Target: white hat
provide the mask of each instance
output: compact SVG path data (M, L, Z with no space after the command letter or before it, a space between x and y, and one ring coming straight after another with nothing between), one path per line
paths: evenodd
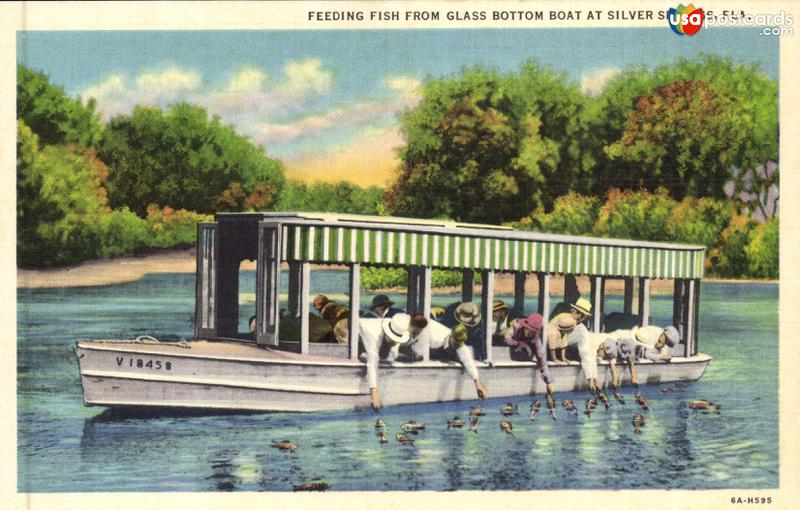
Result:
M410 315L403 313L398 313L391 318L383 319L381 326L385 335L395 342L400 344L404 344L409 341L410 337L409 329L410 321Z

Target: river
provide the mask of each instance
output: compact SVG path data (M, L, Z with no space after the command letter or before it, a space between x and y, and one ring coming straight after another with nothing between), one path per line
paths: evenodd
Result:
M389 407L379 415L388 423L391 441L381 445L373 427L376 416L370 411L303 414L265 414L202 416L123 417L83 406L78 368L72 348L77 338L131 338L145 333L160 338L190 338L193 330L194 275L158 273L129 284L96 287L17 290L18 490L24 492L161 491L289 491L295 485L321 476L331 484L331 490L494 490L656 488L774 488L778 486L778 286L774 284L702 283L699 319L699 350L714 357L702 380L664 394L658 386L642 386L651 406L641 434L634 434L630 417L639 410L631 389L624 389L628 404L596 409L590 418L570 416L559 406L556 422L544 410L533 422L526 417L531 398L516 398L522 415L513 417L514 437L499 430L501 399L483 401L487 413L475 432L446 428L446 421L459 414L464 420L472 402ZM312 276L311 292L343 293L346 288L345 271L319 271ZM429 424L411 448L394 441L394 432L409 419ZM671 317L671 296L652 296L652 323L663 324ZM721 403L721 414L705 414L687 409L687 403L699 397ZM286 439L301 445L295 453L271 448L272 441ZM586 394L560 393L558 399L572 398L581 408ZM621 307L620 296L607 297L608 310ZM244 273L241 289L252 285L252 274ZM451 296L438 296L433 301L446 303Z

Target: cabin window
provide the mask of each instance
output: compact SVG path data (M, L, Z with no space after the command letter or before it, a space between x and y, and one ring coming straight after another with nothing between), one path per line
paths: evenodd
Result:
M256 262L252 260L244 260L239 263L238 278L238 311L237 336L242 337L252 337L255 332L256 300Z

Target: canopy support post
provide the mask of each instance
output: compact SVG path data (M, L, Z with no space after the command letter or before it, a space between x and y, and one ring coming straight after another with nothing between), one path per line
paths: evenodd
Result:
M299 278L300 282L299 287L299 295L297 298L297 309L294 316L299 315L300 321L300 354L309 354L309 303L310 281L310 262L302 262L300 265Z
M473 299L474 271L470 269L465 269L462 274L462 295L461 302L471 302Z
M627 316L632 314L633 307L634 285L634 281L632 277L625 277L624 280L624 312Z
M686 299L687 289L686 280L682 279L674 279L673 304L673 314L672 323L678 330L681 337L684 341L687 337L686 324L686 314L687 310L686 305Z
M513 310L518 316L522 316L524 312L525 285L527 277L527 273L521 272L516 272L514 275L514 301Z
M644 327L649 325L650 307L650 287L651 281L649 278L641 277L639 279L639 304L638 313L640 326Z
M685 298L687 308L686 319L684 356L689 357L693 354L694 349L695 337L696 309L696 280L688 280L687 291Z
M421 272L422 292L420 292L420 313L422 313L426 319L430 321L431 313L431 299L432 269L429 267L422 267ZM422 352L423 361L429 361L430 357L430 347Z
M482 286L481 286L482 300L481 307L482 321L481 327L483 332L482 339L485 355L485 360L488 364L492 362L492 331L490 327L492 320L492 307L494 299L494 271L482 271Z
M406 309L408 314L412 315L418 312L419 292L419 268L416 266L409 266L407 269L408 276L407 281L407 290Z
M352 361L358 359L359 331L360 289L360 263L354 263L350 265L349 280L350 301L349 322L349 356Z
M302 291L302 262L296 261L289 261L288 264L289 268L288 273L288 312L290 317L295 318L300 318L300 312L301 308L300 301L300 295Z
M541 335L541 340L546 359L548 355L547 341L550 316L549 317L551 305L550 301L550 290L551 276L548 272L543 274L538 274L539 284L538 298L539 302L539 311L543 318L543 325Z
M596 276L591 279L592 306L593 326L592 331L598 334L601 330L602 324L603 302L605 283L604 277Z
M574 304L580 297L580 292L579 292L575 275L566 274L563 278L564 278L564 301L570 304Z

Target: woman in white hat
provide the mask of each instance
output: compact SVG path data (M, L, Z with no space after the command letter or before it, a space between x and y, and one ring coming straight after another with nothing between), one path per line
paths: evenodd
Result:
M665 328L654 326L635 327L630 330L617 330L608 334L619 339L627 339L646 349L647 355L643 356L649 359L661 361L670 361L672 348L680 343L680 336L678 331L675 327L670 325ZM653 350L657 353L657 357L650 354Z
M410 337L409 333L410 315L403 313L399 313L390 318L364 318L359 321L359 335L365 351L365 359L367 367L367 377L370 389L372 407L376 411L382 407L379 394L377 380L378 363L380 359L391 361L397 358L400 346L407 343Z

